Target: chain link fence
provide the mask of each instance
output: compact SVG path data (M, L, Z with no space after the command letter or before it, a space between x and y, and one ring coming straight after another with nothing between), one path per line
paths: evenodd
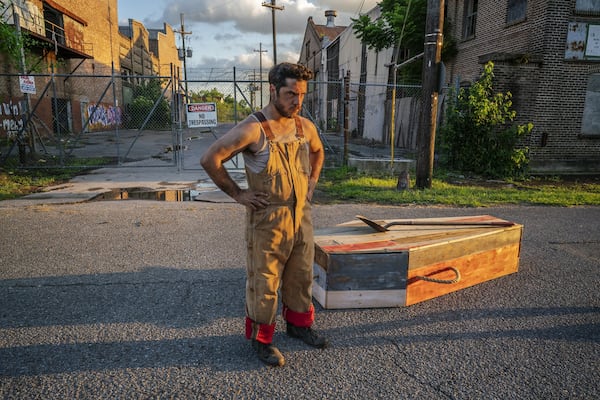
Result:
M3 74L0 78L0 121L0 165L10 162L17 162L28 167L43 166L66 166L75 158L95 159L99 165L115 165L150 157L173 162L173 155L168 154L174 143L173 126L179 116L176 112L179 101L173 83L173 77L142 76L37 74L27 76L28 84L27 93L23 93L23 76ZM151 147L142 149L135 146L141 135L150 137Z
M265 71L232 69L191 69L185 81L173 76L150 76L34 74L28 76L27 93L23 93L23 76L0 73L0 166L9 163L30 167L68 166L76 159L88 159L88 165L120 165L145 159L145 166L164 166L165 162L186 169L199 168L197 157L186 159L186 149L193 149L199 139L214 140L253 112L267 105L269 101L269 87ZM329 167L343 164L342 148L344 141L394 147L411 150L416 148L421 90L420 86L396 86L395 111L391 113L393 88L384 84L359 83L342 80L325 82L310 81L301 114L313 121L325 146ZM185 105L189 103L215 103L217 120L216 126L188 128Z

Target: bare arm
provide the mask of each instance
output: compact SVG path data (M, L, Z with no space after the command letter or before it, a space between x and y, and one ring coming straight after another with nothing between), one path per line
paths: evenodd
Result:
M307 139L309 146L309 160L311 168L309 179L309 187L307 197L309 201L311 200L319 178L324 161L325 154L322 142L313 123L305 119L304 124L305 136Z
M258 124L248 119L246 119L212 144L202 156L200 162L207 174L220 189L239 203L255 210L267 206L269 203L267 199L268 194L261 192L256 192L249 190L241 189L231 177L225 168L224 163L231 159L237 154L254 145L258 142L260 135L260 129Z

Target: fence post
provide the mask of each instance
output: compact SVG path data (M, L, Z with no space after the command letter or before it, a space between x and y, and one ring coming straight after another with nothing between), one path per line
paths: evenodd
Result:
M350 91L350 81L351 73L349 69L346 75L343 80L344 84L344 127L343 125L344 133L344 142L343 163L344 167L348 165L348 152L349 130L349 113Z
M233 70L233 82L234 102L234 121L237 125L238 120L237 105L237 87L236 72L236 68L234 65Z
M114 60L111 64L111 83L110 83L112 91L113 99L113 106L115 107L115 111L119 107L116 90L115 77L115 71ZM119 145L120 141L120 136L119 125L118 122L115 126L116 151L117 163L118 165L122 165L122 162L120 152L120 147Z
M13 18L18 37L23 38L20 21L20 15L16 11L16 7L14 3L12 4L13 10ZM33 131L30 127L27 131L26 141L30 149L31 156L35 155L35 141L33 137ZM31 108L30 93L24 93L26 101L25 103L26 109L22 119L24 123L29 119L29 115ZM23 138L18 138L19 142L19 156L21 164L26 163L25 143L21 142ZM21 45L20 52L20 65L23 74L27 75L28 73L26 66L24 49ZM24 125L24 131L26 128Z

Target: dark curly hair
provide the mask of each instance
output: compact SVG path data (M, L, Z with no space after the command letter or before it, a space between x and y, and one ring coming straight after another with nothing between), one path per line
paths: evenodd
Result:
M269 83L274 85L278 93L280 88L286 85L286 79L289 78L300 80L307 81L313 78L313 72L308 68L302 65L285 62L275 65L269 72Z

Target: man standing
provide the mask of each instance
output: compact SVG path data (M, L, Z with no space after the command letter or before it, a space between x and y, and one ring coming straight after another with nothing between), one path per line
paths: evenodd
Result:
M324 159L324 150L314 124L299 115L307 88L307 81L312 78L312 71L300 65L283 63L272 68L269 73L270 102L267 106L242 121L213 144L201 158L201 165L219 188L247 209L246 226L247 256L246 305L246 337L251 340L260 360L270 365L284 366L284 357L272 343L280 289L283 308L283 316L287 326L287 334L317 348L325 348L328 342L311 328L314 318L314 308L312 302L312 290L314 250L313 230L310 201L317 183ZM223 164L238 153L244 156L248 189L243 191L230 177Z

